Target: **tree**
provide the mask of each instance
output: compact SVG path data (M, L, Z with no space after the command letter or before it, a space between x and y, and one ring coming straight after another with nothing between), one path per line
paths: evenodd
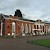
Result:
M14 16L22 17L22 14L20 10L18 8L15 12L15 15Z

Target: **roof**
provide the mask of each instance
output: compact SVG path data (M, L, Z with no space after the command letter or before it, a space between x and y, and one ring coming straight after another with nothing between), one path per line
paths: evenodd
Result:
M36 22L33 20L26 19L24 18L20 18L20 17L17 19L21 20L33 22Z
M1 13L0 16L0 22L4 20L2 19L9 18L11 17L9 15L5 15Z
M4 17L9 18L11 17L8 15L4 15Z
M1 21L1 20L6 19L11 19L10 16L11 15L8 15L0 14L0 23ZM18 17L19 20L28 21L33 22L37 22L37 20L35 21L36 20L31 20L24 18ZM40 21L43 23L50 24L50 21Z
M50 24L50 21L43 21L47 24Z

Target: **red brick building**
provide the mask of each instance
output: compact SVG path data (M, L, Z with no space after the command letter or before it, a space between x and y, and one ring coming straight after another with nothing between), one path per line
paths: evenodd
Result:
M20 18L17 16L7 16L2 14L0 17L1 17L0 26L0 34L1 36L8 35L12 35L16 34L16 36L21 36L19 35L23 36L27 36L40 35L47 35L48 31L48 29L50 26L50 24L48 23L46 23L40 20L35 21L22 18Z

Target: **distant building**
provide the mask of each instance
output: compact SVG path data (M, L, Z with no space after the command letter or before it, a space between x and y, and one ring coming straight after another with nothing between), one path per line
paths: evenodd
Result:
M50 23L47 23L40 20L40 19L36 21L26 19L20 18L17 17L19 16L11 16L13 15L8 16L3 14L1 15L0 16L1 17L2 17L0 21L0 35L3 36L8 35L12 35L16 34L16 36L27 36L40 35L47 35L50 27Z

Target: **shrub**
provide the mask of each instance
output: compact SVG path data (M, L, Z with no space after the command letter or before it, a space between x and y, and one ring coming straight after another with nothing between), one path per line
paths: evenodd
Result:
M13 38L13 36L11 35L6 35L3 37L8 38Z

